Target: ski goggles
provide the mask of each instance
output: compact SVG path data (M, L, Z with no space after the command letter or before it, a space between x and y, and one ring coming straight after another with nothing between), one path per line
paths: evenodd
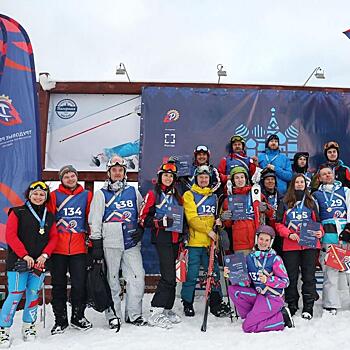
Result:
M334 141L329 141L331 142L327 142L324 146L324 150L329 150L327 149L334 148L339 149L339 145L338 143Z
M127 166L126 160L119 156L114 156L108 161L107 166L107 170L108 170L114 166L118 165L123 167L126 168Z
M177 168L175 164L173 163L166 163L162 164L162 165L160 169L161 172L171 172L175 173L177 172Z
M194 153L195 152L196 153L200 152L204 152L209 153L209 148L207 146L203 145L198 145L195 149Z
M48 191L48 187L45 182L39 181L37 181L30 184L29 188L31 191L39 189L44 191Z
M210 167L206 165L202 165L202 166L197 167L195 172L195 176L203 174L206 174L210 176L211 175L211 171Z
M241 136L239 135L235 135L231 137L231 143L238 142L245 143L245 139Z

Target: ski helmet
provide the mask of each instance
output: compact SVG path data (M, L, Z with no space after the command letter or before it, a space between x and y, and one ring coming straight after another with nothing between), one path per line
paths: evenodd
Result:
M235 142L241 142L242 144L243 149L245 149L245 142L246 142L243 136L236 134L232 136L230 140L231 148L232 150L232 144Z
M170 160L169 161L162 164L157 173L158 177L158 183L161 184L161 175L164 173L169 173L173 174L174 180L176 179L177 175L177 167L174 161Z
M66 173L72 172L76 174L78 177L78 173L76 169L71 165L66 165L62 167L61 168L58 173L59 179L61 182L63 177Z
M340 149L339 144L335 141L330 141L324 144L324 154L327 159L328 159L327 156L327 151L332 148L337 150L338 157L336 158L339 158L339 153Z
M109 160L106 165L108 176L110 176L110 169L115 166L119 166L123 167L124 171L124 175L126 175L127 169L127 164L126 160L118 155L113 155Z
M307 152L297 152L294 156L293 158L293 162L292 167L293 171L298 173L302 173L307 171L308 167L309 153ZM304 157L306 160L306 164L304 168L301 168L298 164L298 160L302 157Z
M32 182L28 187L26 191L25 196L29 201L30 199L30 198L35 191L38 190L44 191L46 200L45 201L46 203L49 199L49 195L50 191L49 188L45 182L41 181L34 181L36 182Z
M261 225L257 228L256 233L256 235L259 236L259 234L264 233L268 235L273 239L275 238L275 232L273 228L271 226L267 225Z
M274 177L276 181L277 179L275 171L272 170L268 168L264 168L261 173L261 181L262 181L267 178L270 177Z
M209 146L203 145L198 145L194 150L194 156L198 155L196 154L201 152L206 153L207 153L209 158L210 156L210 151L208 147Z
M195 170L194 174L195 182L198 186L197 176L203 174L207 174L209 177L209 186L211 185L211 181L212 169L207 165L201 165L203 166L198 166Z
M242 173L248 178L248 173L246 169L242 166L233 166L235 167L231 167L230 171L231 179L235 174Z

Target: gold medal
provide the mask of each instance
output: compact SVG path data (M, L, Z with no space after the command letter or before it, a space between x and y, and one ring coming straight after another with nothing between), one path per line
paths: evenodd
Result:
M329 206L327 209L327 212L331 212L332 210L331 206L330 208Z
M302 219L302 215L298 214L296 217L297 220L301 220Z
M39 234L42 235L45 233L45 230L42 226L39 230Z

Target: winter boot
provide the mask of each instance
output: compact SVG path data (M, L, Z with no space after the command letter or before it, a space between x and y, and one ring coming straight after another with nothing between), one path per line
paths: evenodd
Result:
M210 311L214 316L219 317L225 317L230 315L231 314L231 310L229 306L221 300L223 299L219 293L220 292L215 291L210 293L210 304L209 302L210 307Z
M314 299L314 295L309 294L305 294L303 297L303 308L301 317L305 319L310 320L313 318L313 313Z
M84 309L85 308L81 307L74 306L72 312L71 325L72 327L80 330L85 331L91 328L92 328L92 324L84 317Z
M10 328L6 327L0 327L0 348L9 348L11 344L10 339L10 333L9 335Z
M292 316L294 316L298 310L298 303L294 302L288 302L288 308L291 315Z
M115 330L115 332L119 332L121 326L121 322L120 318L116 317L114 317L108 320L109 324L109 328Z
M52 335L65 333L64 332L67 327L68 329L68 322L67 311L66 306L61 307L63 306L58 307L57 305L53 306L53 310L55 317L55 323L52 329L51 328L51 333Z
M137 317L134 321L132 321L128 318L127 317L126 323L132 324L138 326L143 326L147 325L147 320L143 318L142 314L141 316Z
M290 328L294 328L295 326L294 322L292 318L292 316L288 307L284 307L281 309L281 313L282 313L285 326L286 327Z
M185 300L181 301L183 302L184 312L185 316L190 317L191 317L195 316L195 312L193 308L193 303L186 302Z
M174 312L173 310L169 309L164 309L164 312L163 312L170 321L171 323L176 324L181 322L181 317Z
M172 323L164 313L164 308L156 307L152 307L151 311L151 315L148 320L148 324L153 327L154 326L162 328L168 329L172 328Z
M337 309L335 308L324 308L324 310L325 310L330 314L334 316L337 314Z
M22 326L22 336L24 341L29 341L27 342L33 341L36 339L37 335L36 326L35 328L35 323L28 323L24 322Z

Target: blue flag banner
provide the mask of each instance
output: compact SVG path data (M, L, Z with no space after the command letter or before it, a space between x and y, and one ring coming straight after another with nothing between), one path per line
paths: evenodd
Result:
M5 230L7 218L7 212L10 207L22 204L24 199L24 192L31 181L39 178L40 166L39 117L33 54L29 38L22 26L12 19L4 15L0 15L0 145L0 162L2 166L0 184L0 246L5 247Z
M346 164L350 164L350 148L346 146L350 131L350 94L346 92L276 89L209 88L145 87L142 93L142 102L139 185L143 196L152 186L158 169L163 160L170 156L191 154L197 145L208 145L211 151L211 163L217 166L221 158L228 153L227 147L230 137L235 134L241 134L246 140L247 155L257 155L264 151L266 138L272 134L278 134L280 141L280 150L291 159L297 151L306 151L310 153L310 167L314 168L324 161L323 144L328 141L335 140L340 144L340 157ZM157 270L155 257L148 252L144 257L146 272ZM145 236L145 251L149 241Z

